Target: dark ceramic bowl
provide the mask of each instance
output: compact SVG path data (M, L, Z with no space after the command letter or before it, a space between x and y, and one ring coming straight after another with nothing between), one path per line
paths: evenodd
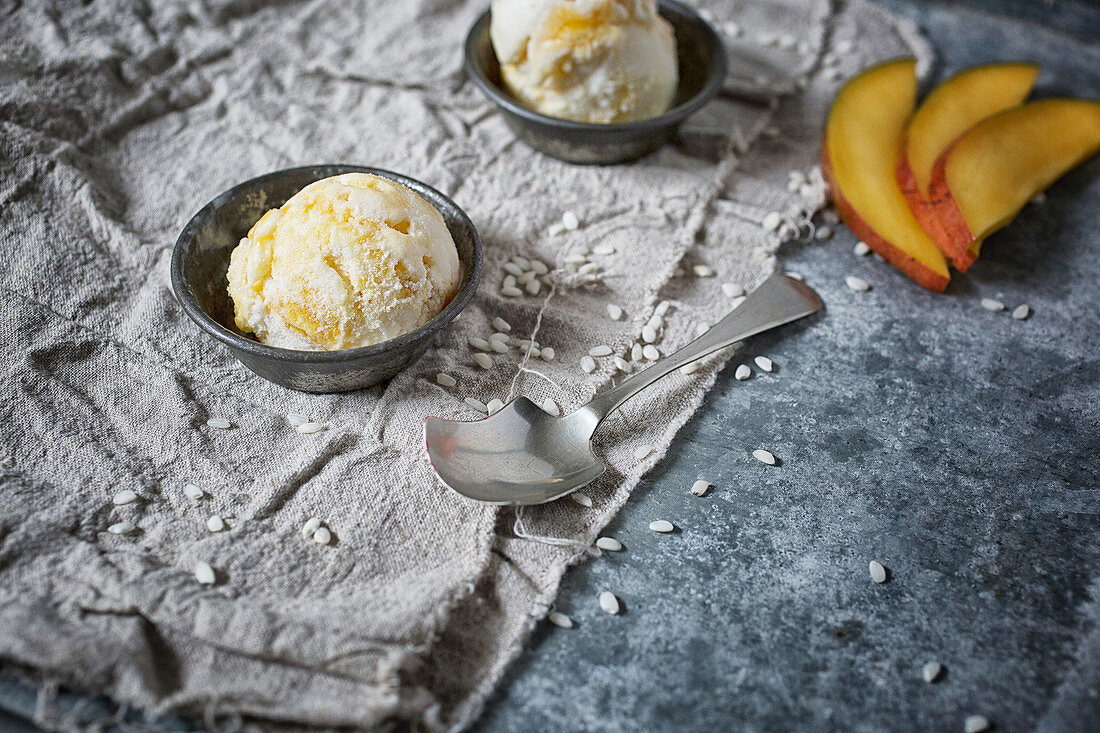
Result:
M481 241L470 219L449 197L418 181L386 170L350 165L323 165L282 170L247 181L217 196L190 219L175 244L171 265L172 288L187 315L206 333L227 347L243 365L270 381L293 389L321 393L345 391L365 387L388 379L418 359L431 344L434 336L461 312L476 291L482 270ZM441 213L456 245L464 274L456 297L428 323L414 331L376 345L335 351L300 351L264 345L239 331L235 326L233 304L227 293L227 272L231 251L265 211L279 206L309 183L334 175L353 172L371 173L394 180L415 191Z
M507 92L502 85L499 64L490 39L490 12L485 12L472 27L465 42L465 68L470 77L500 108L508 125L523 142L545 154L571 163L590 164L613 164L637 159L657 149L671 139L682 122L713 98L723 85L728 63L724 46L718 34L693 9L672 0L659 0L659 13L673 25L677 46L680 79L676 97L670 110L658 117L627 123L598 124L570 121L543 115L524 106Z

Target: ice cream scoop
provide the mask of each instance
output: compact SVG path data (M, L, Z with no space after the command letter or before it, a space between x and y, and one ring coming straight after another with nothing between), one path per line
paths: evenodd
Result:
M656 117L669 109L677 92L678 75L676 46L672 26L658 14L655 0L492 0L490 34L506 90L526 106L548 116L589 123L627 122Z
M455 296L462 276L455 244L440 213L416 193L396 181L366 173L348 173L319 180L306 186L279 208L267 211L233 250L228 271L228 288L237 327L267 345L300 350L336 350L377 344L414 330L428 322Z

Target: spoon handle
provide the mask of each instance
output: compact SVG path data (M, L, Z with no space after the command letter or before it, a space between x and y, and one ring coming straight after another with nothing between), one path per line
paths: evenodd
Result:
M773 275L747 296L740 306L728 314L701 336L674 353L595 397L584 409L591 410L600 421L632 397L656 381L683 366L718 350L760 333L816 313L823 305L815 292L802 282L778 273Z

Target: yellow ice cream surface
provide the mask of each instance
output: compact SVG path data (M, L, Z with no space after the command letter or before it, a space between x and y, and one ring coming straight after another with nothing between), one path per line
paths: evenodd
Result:
M675 42L671 26L657 14L654 0L494 0L492 33L505 87L525 105L550 116L596 123L626 122L656 116L668 110L674 100L678 78Z
M402 184L375 175L354 173L325 179L308 185L279 208L264 213L232 253L228 275L230 295L235 305L235 322L241 331L254 333L261 342L285 348L331 350L371 345L420 327L437 314L456 293L461 276L455 245L439 212Z

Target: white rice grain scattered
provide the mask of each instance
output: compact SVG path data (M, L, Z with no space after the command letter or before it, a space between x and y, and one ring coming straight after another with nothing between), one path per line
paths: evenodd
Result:
M561 222L564 228L568 231L574 231L578 229L580 225L580 220L576 213L570 210L568 210L563 213Z
M774 467L777 463L777 459L775 455L769 451L764 449L757 449L752 452L753 457L761 462Z
M763 219L762 224L763 229L769 232L774 232L778 230L782 223L782 215L778 212L773 211L768 213Z
M707 265L698 264L693 266L692 270L696 277L703 278L713 277L716 273L714 269Z
M856 243L853 249L853 253L857 256L865 256L871 253L871 249L869 245L862 241Z
M593 247L592 252L597 255L604 256L610 255L615 253L616 249L613 245L606 243L602 243Z
M222 430L230 429L232 426L229 420L219 417L208 419L206 424L210 427Z
M484 402L472 397L465 397L464 402L470 407L483 413L488 413L488 407Z
M740 364L737 368L734 375L737 380L742 381L748 380L752 376L752 371L750 367L744 364Z
M531 262L527 258L520 255L516 255L511 259L514 263L524 270L530 269Z
M854 276L846 276L845 281L848 288L856 292L865 292L871 289L871 285L864 279Z
M609 303L606 307L608 315L612 320L619 321L623 316L623 309L619 306L615 304Z
M819 241L828 239L833 236L833 232L832 228L826 225L817 228L814 233L814 238Z
M216 581L216 575L214 570L210 564L204 561L200 561L195 564L193 572L196 579L200 584L207 585L213 585Z
M493 364L493 360L488 354L479 352L473 355L474 361L482 368L487 370L492 368Z
M594 505L590 496L580 492L576 492L569 494L569 498L577 504L586 508L590 508Z
M568 615L552 609L548 614L548 620L554 625L560 628L568 629L573 628L574 623Z
M443 372L436 374L436 382L443 387L455 387L457 384L457 380L453 377Z
M602 591L598 597L598 602L601 609L608 614L615 615L619 613L621 609L619 601L615 595L608 591Z
M601 267L596 263L588 262L580 267L578 270L579 273L583 275L594 275L598 273Z
M508 333L512 331L512 326L502 318L496 316L492 321L492 326L499 332Z
M662 533L669 533L673 532L675 528L673 524L666 520L657 520L649 523L649 529L655 532Z
M325 527L321 527L315 531L312 537L317 544L323 545L327 545L331 542L332 536L331 531Z
M188 498L194 501L198 501L203 499L205 495L203 491L198 485L188 483L183 486L183 492Z
M680 373L686 376L689 376L699 371L702 367L702 360L695 360L679 368Z
M580 368L587 373L593 373L597 367L596 363L591 356L585 355L580 360Z
M509 288L516 287L518 282L516 276L510 274L506 275L502 282L502 288Z
M322 523L320 519L316 517L311 517L306 521L301 529L302 536L307 539L312 537L314 533L320 528Z
M632 344L630 355L632 361L637 362L644 360L644 349L642 345L638 343Z
M986 717L979 715L969 715L964 722L964 729L965 733L982 733L990 729L990 723Z
M115 494L112 501L116 505L126 505L136 502L139 498L137 494L134 491L126 489Z
M588 353L591 357L604 357L612 355L613 351L610 346L604 345L598 345L591 348Z
M123 521L111 525L106 529L109 533L117 535L124 535L132 533L136 530L136 526L129 522Z
M288 424L295 427L310 421L308 417L298 413L289 413L286 417Z
M926 683L933 683L940 675L942 671L942 665L936 661L929 661L922 666L922 677Z
M546 347L541 349L540 356L541 359L548 362L554 360L556 355L555 350L551 347Z
M646 325L658 332L663 328L664 324L662 316L654 314L649 320Z
M710 488L710 485L706 480L700 479L694 482L690 490L690 493L696 496L704 496Z
M1030 316L1032 311L1028 305L1024 304L1014 308L1011 314L1013 319L1018 320L1025 320Z
M613 361L617 369L624 372L627 372L631 370L631 364L623 358L617 355L613 357Z
M501 399L494 398L486 404L487 411L490 415L495 413L504 408L504 403Z
M657 361L660 357L660 353L656 347L651 344L647 344L642 348L644 358L651 361Z
M798 281L804 281L804 277L800 273L794 272L785 272L784 275L789 278Z
M532 279L527 282L525 289L527 293L533 296L538 295L541 289L541 282L536 279Z
M611 537L604 536L598 538L596 541L596 546L600 549L605 551L616 552L622 551L623 547L620 541Z
M524 271L521 267L512 262L505 262L502 267L504 271L518 278L523 275Z
M654 343L657 339L657 331L648 324L643 327L641 334L643 341L647 343Z
M500 293L502 296L511 298L520 297L523 295L523 291L518 288L513 286L511 287L506 286L500 289Z
M636 460L643 460L653 452L653 447L647 444L636 447L633 451L633 455Z
M503 354L508 353L509 349L508 342L504 339L490 339L490 349L494 352Z
M701 336L708 332L710 328L710 323L702 322L696 325L696 337Z
M988 311L997 312L1005 310L1005 306L1001 301L991 298L982 298L980 302L982 308Z
M535 275L545 275L549 273L549 267L544 262L537 260L532 260L530 264L531 270L537 274Z
M560 409L554 400L548 397L543 400L540 404L541 408L548 414L555 416L560 416Z
M566 255L562 258L565 264L578 265L583 265L588 261L586 255L574 252Z
M483 351L487 351L491 349L489 341L483 338L473 336L468 339L469 345L473 348Z
M772 372L774 368L774 364L771 359L765 356L758 356L754 358L755 364L762 370L766 372Z
M210 516L206 522L206 526L209 532L215 533L223 531L226 527L225 523L221 516L217 515Z
M870 576L873 582L877 584L885 583L887 576L886 570L883 565L876 561L871 560L868 567Z
M547 232L549 236L554 237L560 236L565 230L564 226L560 222L556 222L551 224L548 228Z
M316 422L308 422L297 427L296 432L303 435L315 434L325 429L325 427L322 423Z
M738 284L732 283L722 283L721 290L726 297L733 298L739 297L745 294L744 288Z
M659 316L663 318L668 312L671 306L670 301L666 300L661 300L657 305L654 310L654 315Z

